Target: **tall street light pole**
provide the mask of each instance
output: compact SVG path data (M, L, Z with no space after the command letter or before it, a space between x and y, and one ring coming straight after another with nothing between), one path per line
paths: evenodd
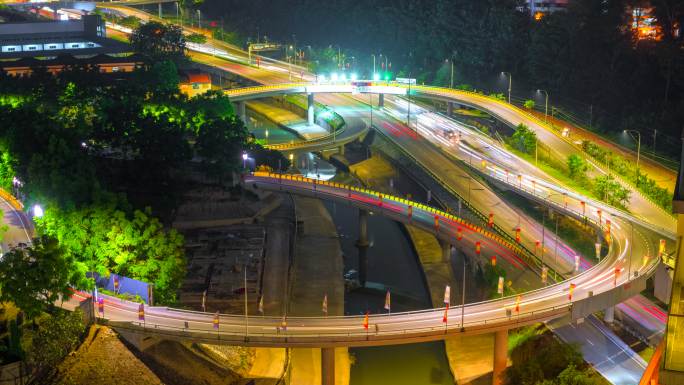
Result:
M512 81L512 76L510 72L502 72L501 74L505 76L508 76L509 81L508 88L508 102L510 105L511 101L511 97Z
M633 130L623 130L623 133L628 133L637 143L637 153L636 174L636 185L638 188L639 184L639 180L640 170L639 166L640 158L640 148L641 136L639 131ZM634 134L636 134L636 138L635 139Z
M544 93L545 95L545 122L547 122L548 110L548 100L549 96L547 91L540 89L538 89L537 92L540 93Z
M453 58L450 60L451 64L451 69L450 84L450 88L453 89L454 87L454 65Z
M372 54L373 64L373 72L371 76L372 79L375 75L376 71L376 58L375 54Z

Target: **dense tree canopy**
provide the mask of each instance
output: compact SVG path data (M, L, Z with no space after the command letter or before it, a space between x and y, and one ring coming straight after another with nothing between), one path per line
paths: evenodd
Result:
M150 21L137 27L129 37L130 42L135 51L145 55L153 60L174 59L183 57L185 53L185 38L180 27L173 25Z
M90 284L85 278L85 266L77 261L73 256L67 254L62 246L53 238L44 236L36 240L35 245L25 248L17 248L6 253L0 261L0 302L12 301L30 317L36 316L60 298L69 298L72 294L70 287L82 289L88 288Z
M130 81L114 82L89 68L74 68L54 77L40 70L28 78L14 78L0 75L0 102L4 105L0 118L0 183L4 188L18 190L28 207L38 202L45 208L44 218L36 219L38 231L55 239L35 250L19 250L5 258L4 264L13 263L0 276L5 300L15 296L19 306L31 312L40 304L31 301L53 300L47 293L64 293L68 286L81 285L86 272L93 271L106 275L112 272L153 283L158 302L173 302L186 270L182 236L174 231L167 231L153 213L167 200L172 206L178 203L181 191L174 178L182 167L195 168L219 181L241 166L240 154L247 149L258 151L263 149L250 138L243 122L236 118L228 98L214 91L191 100L179 93L176 65L168 60L156 60L132 74ZM53 262L54 285L39 278L24 283L46 286L19 287L14 274L30 268L34 262L30 253L51 251L49 258L39 259ZM43 290L37 297L30 289ZM21 181L21 186L12 185L15 178ZM141 197L143 192L154 198ZM44 272L34 268L33 273Z

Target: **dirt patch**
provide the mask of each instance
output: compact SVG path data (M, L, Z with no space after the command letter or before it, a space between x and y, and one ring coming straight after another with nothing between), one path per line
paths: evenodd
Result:
M83 384L114 385L123 383L122 374L125 374L125 381L126 385L147 384L163 384L163 382L120 341L116 333L107 327L99 326L93 326L89 331L88 335L79 348L68 356L58 367L58 373L53 383L57 384L72 385Z
M187 347L175 341L163 341L146 350L140 355L142 359L159 377L165 384L170 385L202 384L209 385L229 385L238 383L240 377L233 372L219 366L208 357L203 358L200 351L192 351L193 347Z

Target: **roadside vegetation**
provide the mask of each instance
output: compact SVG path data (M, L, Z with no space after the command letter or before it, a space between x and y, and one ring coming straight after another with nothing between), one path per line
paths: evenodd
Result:
M189 99L178 91L178 68L185 60L183 51L171 46L183 38L173 27L148 22L133 33L132 44L145 52L147 63L130 74L102 75L96 68L72 67L56 75L39 68L30 76L16 78L0 72L0 103L4 112L0 115L0 187L20 198L35 222L37 237L32 244L22 245L6 252L0 262L0 301L17 311L6 313L3 361L26 360L34 371L45 371L74 347L84 328L74 321L81 315L63 313L53 305L72 296L72 289L91 290L94 282L85 274L95 272L103 276L115 273L153 284L156 304L174 305L186 270L183 236L165 225L171 211L179 203L185 187L177 177L187 171L198 173L214 183L225 185L233 180L233 173L242 169L242 152L248 152L260 166L289 168L289 162L280 153L265 149L255 142L234 112L228 98L214 91ZM21 334L31 338L25 344Z
M509 336L509 352L512 363L504 373L504 384L509 385L604 385L606 381L585 363L577 345L563 343L542 325L536 325L520 329Z
M643 193L655 203L668 212L672 210L672 205L673 193L667 189L657 185L656 181L650 178L645 173L638 171L635 164L612 152L590 141L584 140L581 146L584 151L592 157L607 166L611 171L615 172L637 187L637 189Z
M628 210L627 205L629 201L631 191L618 182L613 175L601 175L593 178L588 175L589 165L585 159L575 154L569 156L564 162L552 156L549 148L538 140L536 134L525 125L520 123L507 143L510 150L532 163L536 163L541 169L568 186L585 195L590 196L624 210Z

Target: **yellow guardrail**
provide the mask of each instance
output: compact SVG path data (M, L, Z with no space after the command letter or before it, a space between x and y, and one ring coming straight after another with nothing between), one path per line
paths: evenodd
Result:
M0 197L8 202L15 210L22 211L24 207L24 205L18 200L13 196L7 192L3 189L0 188Z
M443 218L448 219L482 235L519 254L524 252L523 248L506 240L500 236L483 228L470 223L454 215L427 205L414 201L364 188L333 182L319 180L305 177L298 175L270 173L271 172L256 171L251 175L258 177L309 183L317 185L331 187L350 192L357 192L369 195L377 198L383 200L391 201L403 204L407 206L414 207Z

